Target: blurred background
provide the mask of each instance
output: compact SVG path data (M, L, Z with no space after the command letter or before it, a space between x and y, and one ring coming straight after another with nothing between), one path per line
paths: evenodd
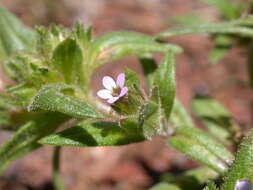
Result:
M78 20L86 26L92 25L94 29L94 37L110 32L120 30L131 30L153 35L176 25L171 18L188 13L199 16L210 21L220 21L221 17L216 9L200 1L192 0L71 0L35 0L0 0L1 4L23 21L27 25L31 27L38 25L48 26L52 23L70 27ZM62 152L62 173L67 190L101 190L109 190L113 189L126 190L137 190L146 189L161 180L170 173L179 173L199 165L167 146L163 138L156 138L151 141L122 147L92 148L64 148ZM253 118L253 94L251 89L243 84L247 81L246 50L238 47L233 47L227 56L222 59L219 64L210 66L206 62L213 45L207 35L189 35L172 38L168 41L177 44L184 48L184 53L177 56L177 94L190 113L190 101L197 94L208 94L222 102L240 124L246 129ZM51 179L51 165L52 147L44 147L15 162L0 178L0 190L53 190ZM142 78L141 70L135 58L130 57L115 63L111 63L98 69L93 81L94 92L101 87L100 81L102 76L107 75L115 76L126 67L138 72ZM11 135L0 131L0 142L1 144ZM1 73L1 79L6 83L11 82Z

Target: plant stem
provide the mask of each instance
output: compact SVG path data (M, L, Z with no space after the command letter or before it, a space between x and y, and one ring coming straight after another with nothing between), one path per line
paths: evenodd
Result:
M60 174L60 155L61 147L57 146L54 149L52 164L53 168L53 182L55 189L56 190L65 190L63 181L62 180Z

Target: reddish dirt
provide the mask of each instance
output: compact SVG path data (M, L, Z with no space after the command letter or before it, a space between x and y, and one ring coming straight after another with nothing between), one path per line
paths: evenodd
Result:
M37 24L47 25L53 22L67 26L71 26L76 19L80 19L87 24L92 23L94 27L95 36L117 30L132 30L154 35L169 26L166 20L171 17L193 11L197 12L202 16L217 21L217 13L211 8L193 1L185 0L127 0L84 0L77 3L71 3L63 0L59 0L57 4L49 0L39 0L35 2L31 0L17 0L13 1L1 0L3 4L30 26ZM184 170L198 165L181 154L168 147L163 138L157 138L149 142L140 143L122 147L94 148L64 148L62 158L62 171L65 184L68 190L98 189L105 190L115 189L126 190L134 190L145 189L155 182L162 172L168 172L173 168ZM184 36L171 39L170 42L178 44L184 48L184 53L177 56L177 94L189 111L190 101L194 96L196 92L208 91L214 97L221 101L228 109L238 122L246 126L252 121L252 113L253 91L247 87L235 82L239 81L246 82L247 78L245 49L233 48L227 57L222 60L220 65L207 66L208 53L212 47L210 40L204 35L195 35L193 36ZM0 189L17 190L23 190L24 184L37 189L50 189L52 147L44 147L15 162L5 173L4 177L0 179ZM103 75L110 75L115 76L126 67L134 70L141 75L141 69L136 60L131 57L102 67L95 73L93 83L94 91L102 87L98 83ZM7 135L0 135L1 143Z

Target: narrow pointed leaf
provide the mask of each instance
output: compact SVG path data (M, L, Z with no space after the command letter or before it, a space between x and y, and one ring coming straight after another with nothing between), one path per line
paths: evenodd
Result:
M82 66L83 60L83 54L81 49L76 41L72 39L68 38L59 44L56 48L53 53L53 63L56 69L60 72L61 72L65 79L66 83L71 84L82 82L83 78Z
M154 86L157 86L159 90L160 97L161 103L161 107L163 108L165 115L166 118L169 119L173 106L175 95L176 88L175 79L175 64L174 55L172 54L166 54L162 62L156 72L156 74L154 80Z
M235 161L234 161L225 178L225 182L223 186L223 190L234 190L234 187L237 181L238 180L245 179L249 180L253 185L253 131L252 129L248 136L244 138L242 142L236 155Z
M191 158L192 159L199 162L208 167L221 174L222 174L227 170L227 166L215 155L204 146L196 141L195 140L180 136L175 136L177 137L170 137L168 140L169 144L176 149L181 152L185 154Z
M60 112L73 117L78 118L100 118L102 117L98 114L94 108L93 108L88 104L80 100L70 96L64 94L63 91L69 89L69 87L65 85L61 85L59 84L57 85L49 85L45 86L36 94L28 108L29 111L45 110L46 111Z
M59 125L66 121L69 118L64 115L57 113L48 113L28 122L19 129L4 145L0 147L0 172L2 172L7 166L10 162L21 157L22 156L39 147L40 145L36 143L39 139L51 133L57 128L59 127Z
M82 147L99 146L113 146L126 145L132 143L140 142L144 140L143 136L137 133L132 133L119 127L118 123L106 122L100 122L90 123L82 122L77 126L71 127L61 132L47 136L39 141L42 144L62 146L78 146Z
M225 163L229 164L234 158L231 152L226 149L221 143L217 142L217 140L209 135L205 132L197 128L187 127L180 127L176 129L175 134L176 135L185 137L193 140L197 142L215 155L222 161Z
M155 38L160 39L161 39L170 37L178 35L185 35L202 33L215 34L232 34L239 35L243 37L252 37L253 35L253 31L250 27L242 26L238 25L241 23L243 23L243 20L236 20L236 21L220 23L210 23L188 27L183 27L172 29L162 32Z
M97 62L102 63L107 62L118 59L125 56L140 55L147 53L163 53L168 52L179 53L181 52L181 48L175 45L158 43L152 38L146 35L134 32L115 32L103 35L92 42L91 46L91 50L90 57L91 55L90 63Z

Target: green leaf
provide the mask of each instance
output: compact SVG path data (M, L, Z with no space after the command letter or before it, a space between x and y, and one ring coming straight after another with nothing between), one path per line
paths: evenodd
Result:
M236 19L240 17L246 7L239 3L228 0L201 0L204 2L208 3L208 4L217 8L222 16L223 16L227 19Z
M136 73L133 71L129 69L125 69L124 71L125 75L125 86L129 88L131 90L135 90L135 87L133 86L135 86L139 87L140 85L140 81Z
M247 137L245 137L240 145L239 149L236 155L235 161L234 161L225 178L225 182L222 189L225 190L234 190L234 187L238 179L239 180L244 179L248 179L252 184L253 182L253 130L251 130L251 131Z
M185 137L177 136L179 137L170 137L168 140L169 144L176 149L185 154L194 160L199 162L208 167L221 174L223 174L226 170L227 169L225 164L210 151L204 146L196 141L192 139Z
M180 188L189 190L193 190L200 189L208 180L212 180L217 179L217 178L219 175L218 173L214 171L207 167L198 167L200 168L195 168L188 170L187 170L181 174L174 175L173 173L166 173L162 175L161 180L166 182L172 184L178 185Z
M34 32L22 24L14 15L10 13L2 7L0 5L0 59L5 58L15 52L19 50L27 50L31 51L34 50L36 36Z
M162 119L162 115L160 106L156 103L151 101L150 102L146 102L141 109L139 115L139 126L142 126L144 136L146 137L144 138L151 140L152 138L153 137L157 135L161 135L165 133L163 126Z
M45 137L38 142L49 145L66 146L78 146L82 147L99 146L113 146L126 145L132 143L140 142L144 140L144 137L137 133L130 133L123 129L119 127L118 123L106 122L96 122L92 123L82 122L77 126L71 127L61 132L54 134Z
M139 57L139 61L142 67L142 68L148 87L151 87L153 83L154 75L155 72L158 67L155 60L152 56L153 55L148 54L144 54L146 55L143 55Z
M216 64L228 54L228 50L227 48L223 48L216 47L213 49L212 50L209 55L208 62L208 63L212 65Z
M229 113L224 106L217 101L213 99L206 97L197 97L193 100L192 105L192 109L194 113L203 118L213 118L219 120L219 119L221 120L220 122L225 124L229 124L228 123L231 118L230 114ZM208 108L208 109L205 108L209 107Z
M203 146L218 158L223 162L229 164L234 158L231 152L229 151L221 144L215 139L207 134L203 131L197 128L187 127L178 127L180 128L176 128L175 134L176 136L180 136L193 140Z
M33 96L36 94L37 90L32 86L26 83L21 83L15 86L10 86L12 87L7 88L7 92L11 94L15 99L18 104L25 108L30 102Z
M90 64L97 63L103 63L115 60L126 56L141 55L147 53L163 53L168 52L179 53L182 51L181 48L175 45L158 43L152 38L146 35L134 32L114 32L112 33L106 34L98 38L91 43Z
M74 30L78 40L79 43L80 41L80 47L85 47L87 48L89 44L92 39L92 27L90 27L86 29L85 30L83 24L77 23L76 22L75 28Z
M65 93L62 92L67 91L72 89L68 86L63 84L57 84L53 85L47 85L41 88L41 89L34 97L31 103L28 107L29 112L30 111L34 111L41 110L57 112L63 113L70 116L77 118L101 118L101 117L94 108L93 108L88 104L73 97L63 94Z
M189 114L186 111L184 107L181 103L176 97L174 103L170 118L169 119L172 124L176 127L183 127L187 126L191 127L195 127L195 125Z
M232 138L232 137L235 132L235 125L232 121L232 118L230 114L222 104L215 100L207 97L196 97L192 102L192 107L193 113L200 117L205 126L210 132L211 134L219 139L223 142L225 143L229 143Z
M253 35L253 30L249 27L244 26L240 26L240 24L244 24L244 20L243 19L239 19L231 22L215 23L208 23L200 25L181 27L167 30L158 34L156 38L158 39L162 39L167 38L178 35L185 35L202 33L215 34L231 34L238 35L244 37L252 37ZM246 17L246 23L248 23L248 19Z
M186 14L174 16L167 19L167 21L169 25L173 25L190 26L194 25L201 24L208 22L205 18L203 18L196 14L190 13L186 13Z
M218 190L218 189L214 183L213 182L209 182L205 188L202 190Z
M150 190L182 190L177 186L175 185L162 182L158 184L149 189Z
M68 38L59 44L55 49L53 53L53 63L55 67L64 77L67 84L77 84L81 82L82 85L83 79L83 75L84 75L82 67L83 59L83 54L81 49L77 42L75 40Z
M33 150L39 147L40 145L36 143L39 139L45 136L50 134L56 129L60 126L59 125L66 121L69 118L64 115L57 113L48 113L41 116L34 120L32 120L28 122L24 125L0 148L0 172L2 172L7 166L10 162L23 156Z
M175 80L175 66L174 55L172 54L166 54L162 62L156 72L154 80L154 86L157 86L159 90L160 97L161 103L161 107L163 108L166 118L169 119L173 105L174 100L175 96L176 87Z

